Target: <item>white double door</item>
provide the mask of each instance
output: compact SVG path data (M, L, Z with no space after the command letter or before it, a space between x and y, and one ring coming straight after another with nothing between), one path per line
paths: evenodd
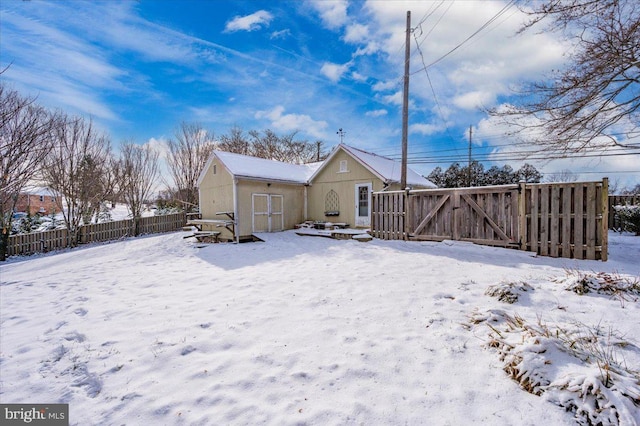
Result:
M252 223L253 232L271 232L282 231L284 228L283 205L283 195L271 194L253 194L252 197L253 224Z

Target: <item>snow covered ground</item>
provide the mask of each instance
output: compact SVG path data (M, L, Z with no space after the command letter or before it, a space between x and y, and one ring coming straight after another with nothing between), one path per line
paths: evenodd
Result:
M640 388L640 299L631 292L608 295L591 292L581 296L564 288L590 272L606 272L629 284L640 278L640 237L610 233L610 259L607 263L536 257L529 253L453 242L427 243L374 240L366 243L296 235L289 231L262 235L263 243L199 245L181 233L164 234L25 258L13 258L0 266L0 401L4 403L70 403L70 424L175 424L456 425L465 424L506 425L575 424L574 413L556 405L572 390L551 385L574 380L577 372L597 383L598 364L579 362L575 356L554 346L554 338L577 328L598 335L604 329L615 385L607 389L615 401L623 401L625 389L632 396L618 405L619 424L640 424L640 415L632 394ZM504 371L509 366L530 371L541 396L528 393ZM517 301L511 305L485 293L490 286L510 286ZM508 321L555 330L537 339ZM624 368L626 382L620 382L617 366Z

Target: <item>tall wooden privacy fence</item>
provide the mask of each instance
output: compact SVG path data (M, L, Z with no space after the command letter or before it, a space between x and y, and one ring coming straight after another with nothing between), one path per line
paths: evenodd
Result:
M449 240L470 241L478 244L505 247L531 251L546 256L582 259L607 260L608 182L606 178L600 182L585 182L505 185L488 187L381 192L373 193L372 226L372 236L383 239L393 239L437 241Z
M30 254L71 247L68 229L56 230L9 236L8 256ZM133 219L109 222L81 226L77 234L77 243L82 244L115 240L126 237L135 235L135 223ZM186 217L184 213L177 213L168 215L145 217L138 220L138 234L149 234L175 231L180 229L186 224Z

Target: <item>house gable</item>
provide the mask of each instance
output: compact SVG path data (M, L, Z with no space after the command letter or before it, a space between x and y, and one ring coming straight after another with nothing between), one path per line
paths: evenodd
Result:
M370 185L373 191L380 191L384 189L385 183L379 175L362 163L348 151L339 146L327 159L320 169L313 175L308 192L308 218L312 220L348 223L351 227L355 225L356 185Z
M198 181L199 199L199 204L200 212L203 218L212 219L219 218L215 213L222 212L232 212L235 210L234 205L234 178L225 165L215 154L212 154L209 159Z

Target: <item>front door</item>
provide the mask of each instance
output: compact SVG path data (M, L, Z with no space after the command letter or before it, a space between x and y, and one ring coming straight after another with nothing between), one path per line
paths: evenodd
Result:
M369 227L371 223L371 203L372 183L366 183L364 184L356 184L355 189L355 226L362 227Z
M283 195L267 194L253 194L252 199L253 223L252 228L254 232L272 232L281 231L284 229L283 206Z

